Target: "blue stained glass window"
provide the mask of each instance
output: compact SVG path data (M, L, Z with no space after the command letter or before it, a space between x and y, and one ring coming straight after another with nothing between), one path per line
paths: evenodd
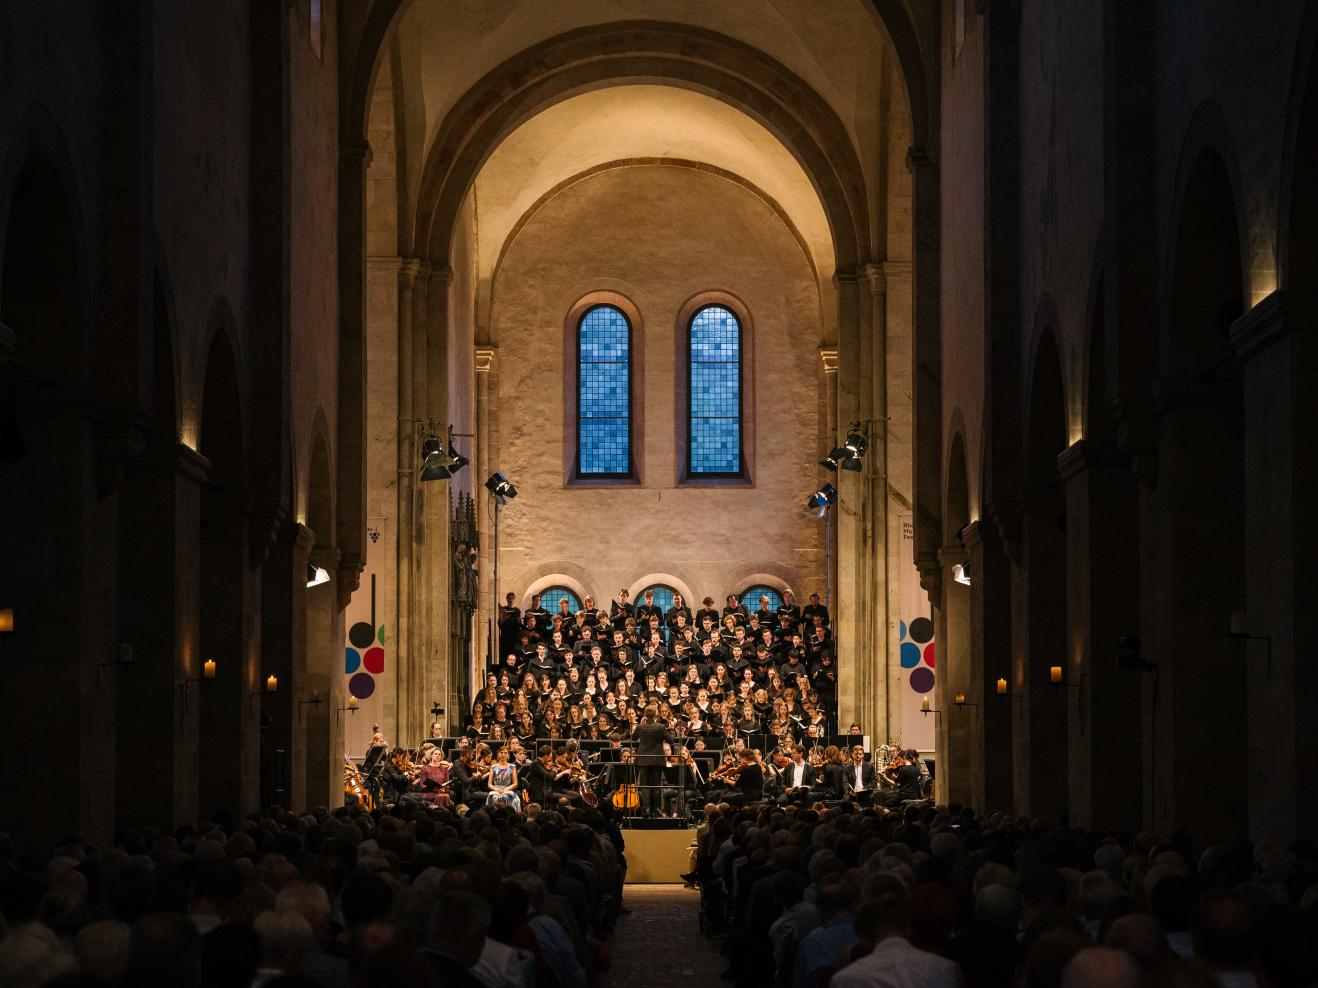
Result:
M583 476L628 476L632 471L630 440L631 415L630 402L631 367L630 360L630 326L626 317L617 307L600 304L588 310L580 320L578 332L578 475Z
M699 310L691 320L689 335L689 474L694 475L740 475L742 471L741 421L741 326L734 313L722 305L711 305Z
M669 608L673 607L673 597L676 592L673 588L663 585L652 585L646 589L654 593L654 603L666 614ZM645 604L645 589L637 596L636 604Z
M581 602L574 592L564 586L554 586L540 591L541 606L549 612L551 616L559 613L559 599L567 599L569 604L569 611L574 614L583 608Z
M764 585L755 585L744 590L740 596L740 603L746 607L749 613L753 613L759 610L761 595L769 598L769 610L775 612L783 602L782 594L770 586Z

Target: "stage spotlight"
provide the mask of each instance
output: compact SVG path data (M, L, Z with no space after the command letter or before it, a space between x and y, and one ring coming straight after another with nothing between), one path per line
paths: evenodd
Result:
M454 474L469 464L469 460L450 445L449 456L446 467L450 475Z
M859 458L864 456L868 449L868 437L858 424L853 424L848 432L845 444L845 448L853 458ZM859 465L855 469L860 470Z
M840 465L850 458L850 452L844 447L835 447L823 460L819 461L819 465L824 467L833 472L837 471Z
M823 517L830 506L837 502L837 490L831 483L827 483L808 498L806 508L815 513L817 517Z
M954 582L967 586L971 586L970 563L968 562L962 564L955 564L952 568Z
M494 495L497 503L501 505L517 496L517 490L507 478L500 472L496 472L489 477L484 485L489 492Z
M450 478L451 474L448 464L449 460L439 439L432 434L424 438L420 449L422 461L420 480L424 482Z
M306 587L309 589L313 587L330 582L330 576L327 570L321 567L308 563L307 568L307 578Z

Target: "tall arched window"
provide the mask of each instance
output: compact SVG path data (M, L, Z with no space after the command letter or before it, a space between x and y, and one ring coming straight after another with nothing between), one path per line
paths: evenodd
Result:
M659 606L665 614L673 605L674 596L677 592L674 588L661 584L655 584L646 588L637 594L635 603L639 605L645 602L645 594L648 590L653 592L655 605Z
M695 477L741 477L745 472L742 445L742 327L736 315L727 306L712 304L700 308L690 319L688 338L688 423L688 475Z
M580 318L577 335L577 476L585 478L630 477L633 473L631 434L631 326L623 312L615 306L602 304L591 307Z

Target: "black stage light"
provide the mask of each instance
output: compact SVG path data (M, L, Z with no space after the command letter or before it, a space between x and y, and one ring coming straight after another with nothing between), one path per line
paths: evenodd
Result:
M497 502L502 505L508 500L517 497L517 490L507 478L500 472L496 472L489 477L484 485L489 492L494 495Z
M850 458L850 452L844 447L836 447L822 460L818 464L833 472L837 471L840 465Z
M868 437L859 425L853 424L847 435L845 447L852 457L856 458L863 457L868 449ZM855 469L859 469L858 465Z
M451 473L447 465L449 459L445 454L443 446L439 439L432 434L424 438L421 447L422 466L420 476L421 481L431 481L450 478Z
M831 483L826 483L808 498L806 508L815 513L817 517L823 517L829 507L837 502L837 490Z
M469 464L469 460L450 445L449 457L446 466L451 476Z

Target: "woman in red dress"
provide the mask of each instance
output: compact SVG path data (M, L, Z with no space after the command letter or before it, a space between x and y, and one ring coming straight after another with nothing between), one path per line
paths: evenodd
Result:
M452 805L448 784L451 764L443 758L443 750L437 747L431 752L429 760L421 769L417 782L425 801L435 807L447 809Z

